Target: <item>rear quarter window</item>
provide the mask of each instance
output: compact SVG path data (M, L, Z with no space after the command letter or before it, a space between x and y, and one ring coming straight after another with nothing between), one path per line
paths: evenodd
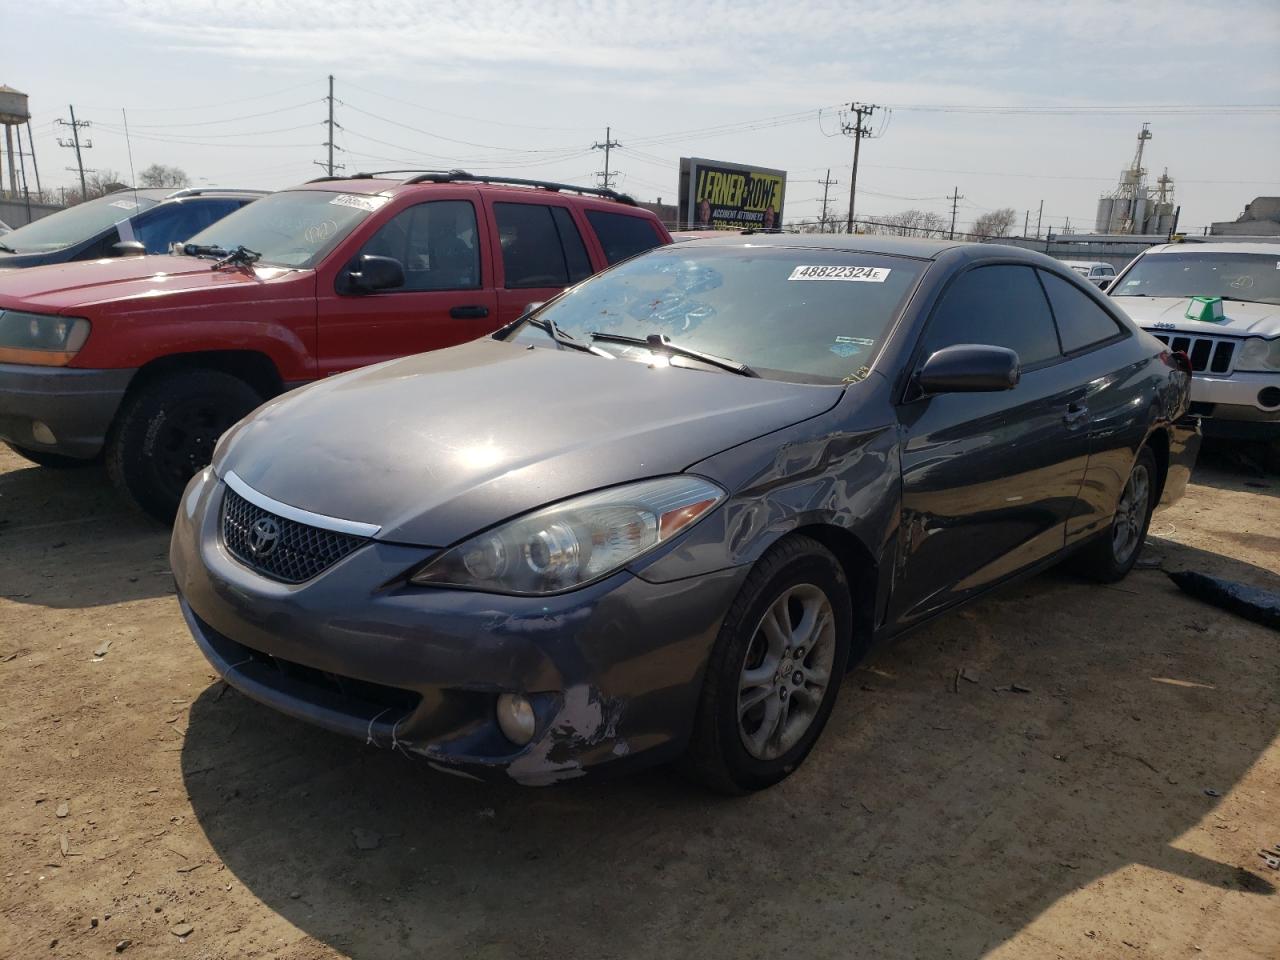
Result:
M1088 296L1066 280L1041 270L1040 275L1056 321L1064 353L1071 353L1112 338L1122 332L1120 325Z
M589 209L586 214L589 223L599 239L608 263L613 264L661 244L662 240L652 222L646 218Z

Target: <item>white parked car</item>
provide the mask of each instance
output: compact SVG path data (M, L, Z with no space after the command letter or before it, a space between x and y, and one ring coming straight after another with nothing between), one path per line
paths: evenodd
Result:
M1109 263L1098 261L1063 260L1063 263L1085 279L1097 286L1105 286L1104 281L1114 280L1116 274L1115 268Z
M1170 243L1149 248L1131 262L1107 289L1136 322L1172 348L1186 353L1193 367L1192 412L1204 416L1205 435L1269 441L1271 460L1280 463L1280 243L1260 242Z

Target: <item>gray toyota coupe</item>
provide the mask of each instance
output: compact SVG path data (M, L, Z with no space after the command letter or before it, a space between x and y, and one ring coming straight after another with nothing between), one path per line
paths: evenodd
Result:
M1095 580L1118 580L1134 565L1155 504L1182 494L1199 439L1185 420L1190 366L1060 262L1012 247L870 237L729 235L652 250L585 281L489 337L340 375L272 400L228 431L183 496L170 553L184 615L200 648L227 682L251 698L314 724L422 758L441 770L540 784L674 758L710 786L733 793L763 788L789 775L811 750L835 704L842 676L864 651L1002 583L1068 557Z

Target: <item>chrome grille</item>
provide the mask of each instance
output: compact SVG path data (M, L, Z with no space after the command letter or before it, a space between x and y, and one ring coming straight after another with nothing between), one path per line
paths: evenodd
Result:
M223 542L229 552L247 566L269 578L292 584L302 583L316 576L354 551L367 541L363 538L315 527L279 516L252 503L232 490L227 488L223 502L221 527ZM256 553L251 547L255 524L269 520L268 529L275 530L275 537L268 550L260 546Z
M1225 374L1231 372L1236 342L1231 339L1177 334L1155 333L1155 337L1173 350L1185 352L1189 358L1194 372L1206 372L1218 374Z

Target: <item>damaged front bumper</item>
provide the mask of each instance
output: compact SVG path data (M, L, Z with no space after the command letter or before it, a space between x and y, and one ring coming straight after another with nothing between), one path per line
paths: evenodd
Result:
M311 580L294 586L267 579L237 561L223 546L219 530L224 485L207 469L188 487L174 529L170 555L183 613L200 649L227 682L251 698L310 723L425 759L437 767L485 778L510 778L529 785L553 783L606 763L613 769L670 758L682 752L693 722L705 666L725 611L742 583L745 569L731 569L671 583L650 583L626 571L572 593L550 597L517 597L408 585L403 574L430 556L432 549L371 541ZM518 748L501 733L494 709L501 693L518 693L530 699L537 719L533 741Z

